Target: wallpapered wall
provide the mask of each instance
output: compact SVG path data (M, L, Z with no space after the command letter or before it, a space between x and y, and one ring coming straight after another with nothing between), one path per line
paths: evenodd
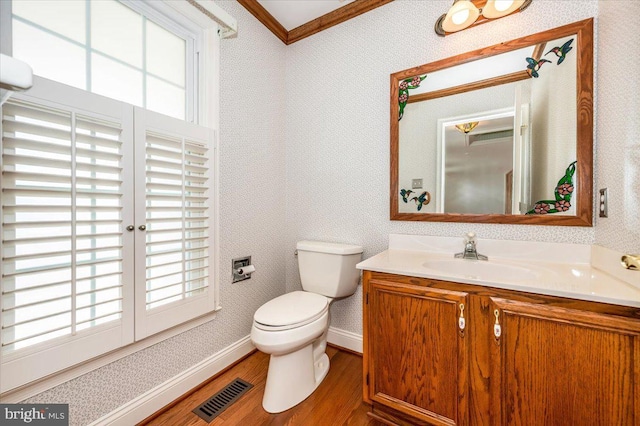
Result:
M637 35L640 31L640 23L636 18L640 12L640 2L632 0L618 1L601 0L598 4L599 9L598 22L598 57L599 71L596 75L598 121L596 145L597 149L596 168L597 173L596 188L608 188L609 200L609 217L596 220L596 243L625 253L640 253L640 139L637 134L637 125L640 121L640 80L629 75L640 66L640 57L635 52L640 51L640 40ZM623 51L616 53L610 46L624 45Z
M631 18L640 3L630 0L617 12L620 2L536 0L524 13L443 39L433 34L433 23L451 4L450 0L426 1L396 1L319 34L286 47L233 0L217 0L218 4L238 19L238 38L221 41L221 133L220 137L221 229L220 283L223 309L213 321L31 398L29 402L70 402L72 425L85 425L249 334L253 311L268 299L300 287L294 252L296 240L315 239L363 244L365 258L385 249L389 232L457 236L473 230L482 238L583 243L597 242L613 248L640 251L638 233L638 145L617 115L638 118L637 81L629 77L629 70L637 69L638 59L620 49L601 48L598 79L598 185L607 184L611 192L610 217L589 228L389 222L388 199L389 130L388 109L389 73L597 15L601 7L607 45L618 47L621 40L637 46L638 24ZM361 334L361 290L355 296L336 303L332 309L333 326ZM230 259L251 253L257 270L251 281L230 285ZM623 26L614 22L623 18Z

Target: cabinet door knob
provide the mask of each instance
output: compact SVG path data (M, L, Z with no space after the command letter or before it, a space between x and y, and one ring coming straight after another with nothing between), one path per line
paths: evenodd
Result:
M496 309L494 311L495 320L494 329L494 335L496 339L499 339L501 335L501 326L499 320L499 311L500 310Z
M136 228L132 225L130 225L126 227L126 230L130 232L134 230Z
M464 330L466 325L466 321L464 317L464 313L465 305L461 303L460 305L459 303L460 315L458 320L458 324L461 331L463 331Z
M137 228L141 231L145 231L146 229L146 225L141 225Z

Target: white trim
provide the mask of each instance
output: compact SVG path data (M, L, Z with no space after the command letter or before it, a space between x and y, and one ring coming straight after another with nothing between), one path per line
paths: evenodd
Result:
M93 422L88 426L117 425L129 426L142 420L240 359L255 349L248 335L202 361ZM183 325L156 335L113 353L89 362L25 389L14 392L7 396L2 396L2 403L16 403L56 385L67 381L135 352L155 344L170 337L166 334L177 335L187 330ZM328 342L333 344L362 354L363 341L361 335L334 327L330 327L328 331ZM188 323L190 325L208 321L212 319L208 316Z
M197 118L200 125L210 128L213 132L213 144L209 159L213 181L209 185L212 219L210 223L210 234L213 240L211 261L215 272L211 278L214 292L214 298L217 310L221 308L219 272L220 268L220 211L219 207L220 189L220 174L219 141L220 115L220 40L217 33L217 24L215 28L203 29L202 48L199 58L199 68L202 72L198 75L198 85L200 89L198 99L199 104L197 109L200 114Z
M189 2L189 0L181 1L169 1L165 0L163 3L164 6L168 6L184 16L191 21L196 23L203 28L216 28L220 26L220 34L222 38L228 38L237 35L237 22L238 21L211 0L193 0L195 5Z
M255 349L248 335L236 342L168 380L91 423L89 426L128 426L139 422L186 393L248 354ZM328 342L362 354L362 336L348 331L330 327L328 333Z
M186 44L185 57L185 116L184 121L197 123L199 93L197 83L198 75L203 73L203 69L198 69L198 56L201 50L204 27L186 18L182 15L174 13L174 9L166 7L165 2L132 0L117 0L122 4L180 38L184 39ZM158 79L145 68L143 72Z
M506 117L514 117L514 125L516 112L515 107L508 107L488 111L458 116L441 118L437 120L437 163L436 186L436 213L444 213L445 191L446 182L445 181L446 147L445 128L462 122L488 120ZM517 133L514 129L514 139ZM514 173L514 182L516 182L516 176ZM520 129L517 129L518 134Z
M328 331L327 338L327 342L358 353L363 353L363 336L352 332L340 329L334 327L330 327Z
M12 53L12 1L0 1L0 52L8 56L13 56Z
M134 343L104 355L88 361L32 383L0 395L0 400L4 403L17 403L31 397L102 367L134 353L142 350L201 325L214 319L219 308L218 307L215 311L201 317L156 334L145 339Z
M221 371L254 350L249 336L247 336L166 381L91 423L89 426L101 426L106 425L121 426L129 426L139 422Z

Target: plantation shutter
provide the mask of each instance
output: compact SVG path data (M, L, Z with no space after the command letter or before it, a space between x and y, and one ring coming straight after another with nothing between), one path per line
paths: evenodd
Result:
M132 107L76 89L65 87L65 96L57 96L58 84L37 78L35 87L26 95L17 95L2 106L2 196L0 205L2 222L1 307L2 391L67 367L122 346L133 341L133 237L123 229L133 218L132 172L133 150Z
M214 295L209 274L211 251L209 245L212 229L210 225L210 187L212 183L212 131L194 124L170 118L138 108L135 110L136 132L136 181L138 190L144 189L144 194L136 198L136 223L138 230L136 241L136 340L212 311L214 304Z

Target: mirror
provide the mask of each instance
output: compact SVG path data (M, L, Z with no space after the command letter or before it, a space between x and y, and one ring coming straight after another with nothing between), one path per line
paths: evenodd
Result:
M392 220L503 223L578 226L592 226L593 114L593 20L590 19L391 74L391 184L390 199Z

